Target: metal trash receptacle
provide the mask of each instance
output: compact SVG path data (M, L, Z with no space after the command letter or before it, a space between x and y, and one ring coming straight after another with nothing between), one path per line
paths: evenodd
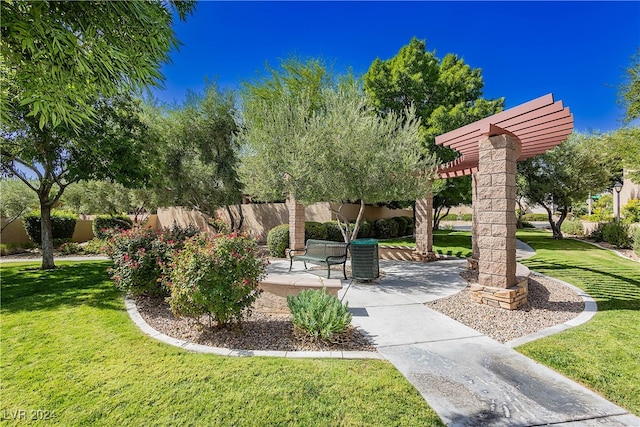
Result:
M351 275L353 279L360 280L373 280L379 277L379 266L378 243L378 239L356 239L351 241L350 247L351 257Z

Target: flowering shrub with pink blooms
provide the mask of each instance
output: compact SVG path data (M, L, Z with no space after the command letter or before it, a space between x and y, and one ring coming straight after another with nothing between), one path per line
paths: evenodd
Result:
M135 296L143 294L158 295L168 295L168 291L163 286L162 279L171 262L174 251L179 250L186 239L200 232L198 228L192 227L183 228L174 225L170 230L155 231L145 227L137 227L112 235L108 242L106 249L107 255L114 261L114 267L108 270L117 288Z
M199 235L186 241L183 248L175 254L169 274L165 281L170 293L168 301L174 315L198 319L203 315L208 315L210 324L214 319L220 326L241 321L245 314L249 314L253 303L259 295L258 284L264 276L267 263L255 240L245 235L232 234L215 236Z

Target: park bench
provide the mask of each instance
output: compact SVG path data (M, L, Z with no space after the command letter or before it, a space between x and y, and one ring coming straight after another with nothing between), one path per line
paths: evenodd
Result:
M293 249L289 251L290 263L289 271L291 271L292 265L294 260L300 260L304 262L305 270L307 267L306 262L318 263L327 265L328 274L327 278L330 278L330 269L332 265L343 264L343 274L345 279L347 279L346 272L346 266L348 243L331 241L318 240L308 239L304 249Z

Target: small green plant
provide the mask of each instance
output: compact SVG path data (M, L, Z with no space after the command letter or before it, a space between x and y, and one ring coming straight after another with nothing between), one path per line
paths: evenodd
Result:
M306 335L316 339L321 339L329 341L337 334L344 333L351 322L352 316L348 309L348 305L343 305L338 298L327 293L326 289L321 290L302 290L297 296L288 296L287 299L288 306L292 314L292 322L297 329Z
M601 197L593 203L592 211L592 215L589 217L590 221L597 222L607 222L613 220L613 197L611 194L601 195Z
M76 242L66 242L59 246L58 250L63 254L68 255L77 254L83 252L83 248Z
M120 230L127 230L131 229L133 222L127 215L97 215L92 222L92 230L95 237L99 239L108 239L111 234Z
M564 233L577 236L584 236L584 228L581 219L574 219L572 220L564 220L561 226L561 231Z
M636 199L630 200L622 209L622 212L624 216L626 223L640 223L640 200Z
M271 229L267 236L267 246L270 256L280 258L284 258L286 249L289 247L289 224L282 224Z
M175 256L169 276L164 278L170 293L168 301L172 311L176 316L184 316L197 319L203 315L208 315L210 324L214 320L220 325L227 325L233 322L240 322L245 314L250 313L251 304L258 298L260 291L258 287L259 281L263 278L267 262L262 256L256 241L246 236L233 234L229 235L218 235L212 238L204 235L200 235L186 241L185 245Z
M54 240L61 239L71 239L74 232L77 219L77 215L66 211L61 211L51 210L52 236ZM28 236L34 244L41 245L41 221L40 212L36 211L26 215L23 218L23 223Z

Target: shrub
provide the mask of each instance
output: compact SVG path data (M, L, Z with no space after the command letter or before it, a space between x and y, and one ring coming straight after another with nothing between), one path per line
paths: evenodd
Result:
M468 214L463 214L461 215L461 219L462 221L466 221L468 222L472 221L472 214L470 213L466 213Z
M602 242L603 240L603 230L606 223L600 223L596 225L596 226L590 234L589 237L597 242Z
M271 229L267 236L267 246L270 256L280 258L285 258L285 252L289 245L289 224L282 224Z
M182 228L174 225L172 228L158 232L145 227L135 227L112 236L109 240L106 250L107 254L114 262L114 267L108 270L117 288L122 290L134 296L145 294L166 296L168 292L161 281L166 273L172 259L173 252L181 249L185 239L191 237L199 229L190 227Z
M398 226L396 222L392 220L387 218L376 220L375 224L376 234L379 239L387 239L398 236Z
M77 219L77 215L69 212L51 210L52 234L53 240L62 239L71 239L74 232ZM33 212L23 217L23 223L26 231L31 241L38 245L41 245L41 221L40 212Z
M108 241L104 239L99 239L95 238L88 241L83 247L83 251L87 254L103 254L106 252L106 248Z
M626 223L640 223L640 200L636 199L632 200L628 200L630 201L622 208L622 212L625 218Z
M633 245L632 247L636 255L640 256L640 227L635 226L633 230L632 235Z
M358 234L357 238L361 238L374 237L375 235L375 224L372 222L368 220L362 219L360 222Z
M406 216L402 218L404 218L407 224L406 227L405 233L406 235L410 235L414 234L415 229L415 225L414 220L412 217Z
M539 222L544 221L548 221L548 215L545 213L527 213L522 216L522 220L525 221L529 222L534 221Z
M352 316L348 309L348 305L343 306L339 300L335 296L328 294L324 288L322 291L316 290L303 290L296 296L288 296L287 299L288 306L292 314L292 322L297 329L307 335L316 339L321 338L325 340L331 340L333 336L344 332L351 323Z
M224 234L228 234L232 231L230 225L221 218L220 217L216 217L216 218L207 222L211 226L215 233Z
M166 282L171 294L167 300L174 315L198 318L202 315L208 315L210 326L213 319L220 325L226 325L232 322L240 322L245 314L250 313L251 306L259 295L258 285L264 274L267 262L261 255L256 241L244 235L219 235L212 238L201 235L188 240L181 251L175 255L171 271Z
M305 241L310 239L319 240L327 240L327 231L326 227L323 223L311 221L309 222L305 222Z
M327 233L327 240L331 241L340 242L344 242L344 238L341 231L337 221L330 221L324 223Z
M22 243L0 243L0 256L4 256L22 253L26 252L27 249L35 248L35 244L32 242L26 242Z
M606 223L603 228L602 233L603 241L608 243L619 248L631 248L631 241L629 229L629 226L625 224L613 223Z
M132 226L132 221L127 215L97 215L92 222L92 228L94 236L99 239L107 239L115 232L121 230L129 230Z
M398 224L398 227L397 236L404 236L408 233L406 233L407 223L406 219L403 217L394 217L390 219L394 221Z
M58 250L62 253L66 255L78 254L79 253L84 252L82 248L78 243L74 242L65 242L59 246Z
M561 231L568 234L578 236L584 236L584 228L581 219L574 219L572 220L564 220L561 226Z
M456 221L459 219L458 214L455 214L451 213L446 215L441 218L441 221Z

